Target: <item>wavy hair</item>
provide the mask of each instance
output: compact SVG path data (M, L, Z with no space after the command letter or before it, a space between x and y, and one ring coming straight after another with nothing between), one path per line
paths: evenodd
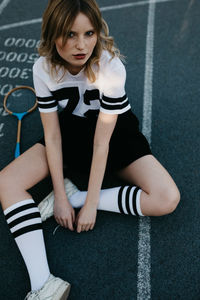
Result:
M51 67L51 74L57 74L58 69L62 69L64 75L67 69L66 62L61 58L56 49L55 42L59 37L63 36L63 44L67 43L68 34L70 31L77 16L80 12L86 15L89 19L97 34L97 42L91 56L86 63L84 71L86 75L91 82L95 82L96 77L92 67L95 63L99 68L99 63L102 51L102 50L106 50L110 53L112 58L121 56L119 51L114 44L114 40L109 34L109 29L107 24L102 17L100 10L95 0L49 0L46 10L44 11L43 18L41 36L41 41L38 50L40 55L46 57Z

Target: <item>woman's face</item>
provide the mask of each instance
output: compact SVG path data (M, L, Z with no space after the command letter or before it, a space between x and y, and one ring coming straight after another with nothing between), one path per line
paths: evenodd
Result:
M66 44L63 47L62 42L63 38L59 37L55 42L56 48L58 53L67 63L67 68L70 73L74 75L80 72L80 71L84 66L92 54L97 41L97 34L95 30L88 17L84 13L79 13L76 18L69 34Z

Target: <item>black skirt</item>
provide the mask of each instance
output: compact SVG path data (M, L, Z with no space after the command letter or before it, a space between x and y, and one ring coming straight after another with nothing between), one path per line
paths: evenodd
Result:
M96 126L97 116L86 118L81 117L71 114L63 112L60 113L59 117L62 139L63 161L67 167L89 173L91 164L93 149L93 140ZM139 124L138 120L131 110L126 112L126 113L119 115L115 128L110 141L109 151L106 169L106 172L117 172L136 160L146 155L151 154L151 151L148 142L144 136L139 130ZM44 137L38 142L45 145Z

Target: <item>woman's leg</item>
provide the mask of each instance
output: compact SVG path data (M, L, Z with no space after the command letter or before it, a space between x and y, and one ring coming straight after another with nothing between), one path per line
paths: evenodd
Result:
M100 210L129 214L137 216L159 216L168 214L174 211L180 200L180 194L172 178L160 163L151 155L147 155L137 160L119 172L118 175L126 181L128 185L101 190L98 208ZM77 188L71 181L66 178L65 181L65 185L66 193L73 208L83 207L87 195L87 191L79 191ZM53 207L54 195L52 191L39 205L40 212L44 221L53 214ZM48 214L45 212L48 206Z
M146 215L147 216L161 216L173 212L177 206L180 200L180 193L175 183L164 167L151 155L147 155L132 163L117 174L128 183L130 184L125 186L112 188L110 189L101 190L98 208L99 210L103 210L140 216ZM83 205L86 198L87 192L75 191L75 193L69 197L72 206L79 207Z
M136 216L143 216L140 206L140 199L141 189L135 186L131 185L125 185L127 186L122 186L100 190L100 194L99 201L97 209L100 210L109 211L119 213L130 214ZM87 195L87 191L80 191L67 177L64 181L66 194L73 208L79 208L83 206L85 202ZM41 201L38 207L40 211L42 220L44 221L48 219L49 217L53 216L54 198L54 193L53 191Z
M142 189L140 201L141 210L144 215L151 216L159 216L171 213L175 210L180 200L180 194L178 189L176 185L171 177L163 166L151 155L147 155L137 160L122 170L118 173L121 178L132 184L136 185Z
M31 197L27 190L32 187L47 176L49 172L46 155L45 147L40 144L36 144L12 162L0 172L0 200L2 207L4 210L8 207L18 202L26 199Z
M117 212L139 216L160 216L171 213L175 210L180 200L180 194L178 188L169 174L163 166L151 155L147 155L130 164L130 165L118 172L118 176L127 182L126 186L112 188L110 189L101 190L98 208L99 210L103 210ZM84 204L87 193L79 191L73 194L69 199L73 207L79 207Z
M29 273L32 290L36 290L42 287L44 283L50 275L46 254L41 225L41 218L38 209L31 196L26 191L48 175L48 166L46 158L45 149L44 145L37 144L31 148L11 163L4 169L0 173L0 199L6 220L11 231L14 237L18 247L23 257Z
M40 289L50 276L42 230L40 213L37 206L31 197L27 192L27 190L47 176L49 172L44 145L36 144L0 172L0 199L6 220L25 262L30 278L32 291Z

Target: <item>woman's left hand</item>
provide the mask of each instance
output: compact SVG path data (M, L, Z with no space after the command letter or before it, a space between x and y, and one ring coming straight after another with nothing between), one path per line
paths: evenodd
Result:
M97 206L95 205L89 204L85 204L81 209L77 216L76 220L77 232L80 233L81 231L85 231L92 230L94 227L96 220L97 210Z

